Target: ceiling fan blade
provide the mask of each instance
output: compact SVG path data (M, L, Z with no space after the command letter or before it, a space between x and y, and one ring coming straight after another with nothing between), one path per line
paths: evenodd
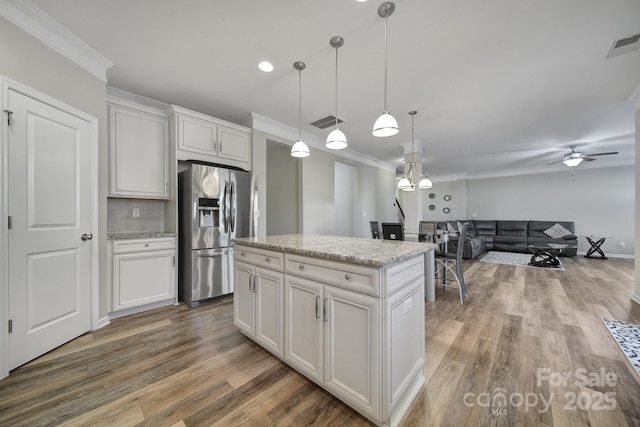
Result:
M556 164L561 163L565 160L561 160L557 161L547 164L547 166L555 165Z
M620 154L617 152L604 152L602 153L588 154L586 155L591 157L595 156L614 155Z
M585 161L589 162L597 160L597 159L589 157L582 157L582 160Z

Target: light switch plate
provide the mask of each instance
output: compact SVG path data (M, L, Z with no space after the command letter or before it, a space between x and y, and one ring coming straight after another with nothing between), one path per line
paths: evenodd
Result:
M140 209L138 208L133 208L132 211L132 217L135 218L139 218L140 216Z

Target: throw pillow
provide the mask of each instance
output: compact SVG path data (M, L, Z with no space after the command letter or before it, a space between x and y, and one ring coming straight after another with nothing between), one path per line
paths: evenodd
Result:
M568 230L558 223L556 223L551 227L543 231L546 235L554 239L560 239L565 236L574 234L572 232Z
M458 230L452 223L448 222L447 223L447 229L449 233L450 237L457 237L459 233L458 234Z

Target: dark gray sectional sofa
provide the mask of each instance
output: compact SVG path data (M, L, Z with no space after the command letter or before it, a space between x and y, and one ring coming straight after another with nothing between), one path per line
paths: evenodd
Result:
M443 231L448 229L447 223L456 230L458 223L468 223L467 234L464 242L463 255L465 259L475 258L482 253L489 250L513 252L528 252L527 247L518 247L517 244L526 243L553 243L573 245L577 245L577 236L575 236L575 222L563 221L508 220L503 221L495 220L466 220L462 221L436 222L436 230ZM558 223L574 235L559 239L552 238L543 232ZM452 236L449 241L448 252L456 252L458 243L458 238ZM577 248L563 250L561 256L577 256Z

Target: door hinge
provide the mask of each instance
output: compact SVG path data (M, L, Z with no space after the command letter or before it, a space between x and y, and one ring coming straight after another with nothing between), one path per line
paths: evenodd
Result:
M12 216L8 216L8 229L12 229Z
M13 322L11 318L8 322L8 332L11 334L13 331Z
M7 122L8 126L11 126L12 124L12 117L13 111L5 109L4 112L7 113L8 119L7 117Z

